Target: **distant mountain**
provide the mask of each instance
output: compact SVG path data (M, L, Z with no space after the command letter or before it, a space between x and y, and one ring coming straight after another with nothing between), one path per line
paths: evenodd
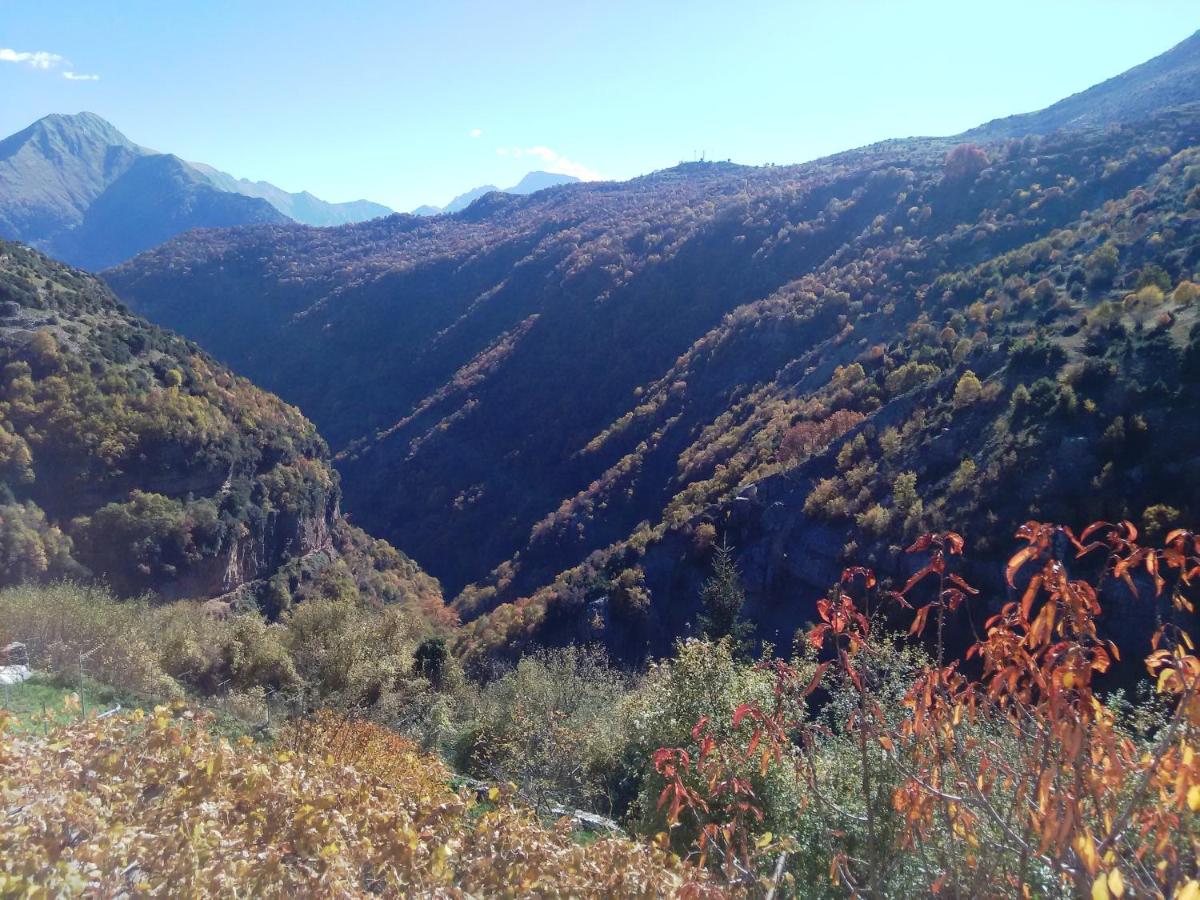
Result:
M910 574L900 551L921 531L962 527L970 535L976 585L995 588L1014 531L1023 521L1195 521L1200 514L1200 286L1200 86L1164 88L1161 72L1186 73L1200 50L1195 39L1176 52L1076 101L1063 126L1039 133L1054 116L1032 115L995 139L925 138L892 141L796 166L759 167L694 162L621 183L590 183L524 197L490 193L462 214L425 219L402 215L332 230L270 226L189 233L104 274L131 307L197 340L230 365L304 409L334 444L349 512L364 526L405 548L456 596L471 653L538 643L601 642L625 658L669 652L674 638L694 632L714 544L729 542L761 637L786 647L851 559L901 582Z
M335 203L324 201L308 192L290 193L268 182L240 179L202 163L189 163L192 167L204 174L214 185L224 191L264 199L285 215L301 224L324 226L348 224L393 214L393 210L381 204L363 200Z
M975 140L1017 137L1032 134L1047 134L1062 128L1102 127L1113 124L1129 123L1158 110L1196 102L1200 96L1200 30L1165 53L1108 80L1064 99L1042 110L994 120L965 133L962 137Z
M103 118L85 111L75 115L49 115L0 142L0 238L18 239L72 264L95 270L110 266L189 229L297 221L321 225L342 224L390 214L389 208L365 201L337 204L326 203L308 193L291 194L267 183L241 180L203 164L196 164L136 145Z
M517 195L527 195L550 187L579 182L579 178L569 175L539 171L535 171L526 174L517 185L503 189L490 184L474 188L455 197L444 208L430 205L423 205L413 210L412 214L422 216L436 215L461 211L479 198L496 191L503 193Z
M266 201L216 189L192 167L174 155L153 154L137 158L87 209L78 225L50 241L50 253L87 268L98 269L118 263L190 229L287 222L286 218Z

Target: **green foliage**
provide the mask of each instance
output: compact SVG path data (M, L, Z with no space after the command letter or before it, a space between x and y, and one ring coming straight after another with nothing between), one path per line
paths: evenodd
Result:
M982 384L974 372L967 370L960 378L956 384L953 397L953 402L956 407L960 408L968 406L976 402L980 397L982 390Z
M732 548L723 544L717 546L714 551L712 575L701 588L701 601L703 612L698 623L701 633L707 638L714 641L728 638L735 652L743 652L751 634L752 626L742 616L742 610L745 600L740 574L732 556Z
M1086 281L1089 287L1095 289L1105 287L1111 284L1117 273L1119 261L1119 251L1113 243L1106 243L1091 253L1084 262L1084 269Z
M560 650L543 650L520 660L515 669L480 690L475 713L464 740L469 770L501 782L512 781L520 793L539 811L547 812L554 802L612 812L622 789L619 767L626 737L620 702L627 689L627 677L610 667L604 654L594 648L571 647Z

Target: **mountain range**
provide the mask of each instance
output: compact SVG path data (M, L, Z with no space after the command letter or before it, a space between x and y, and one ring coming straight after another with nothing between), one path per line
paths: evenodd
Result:
M323 230L279 222L185 234L104 274L117 293L138 311L195 339L225 362L304 409L335 447L347 504L356 521L408 550L454 594L468 652L517 652L527 641L599 640L627 658L660 651L694 626L699 589L716 539L733 545L760 635L785 644L846 559L904 574L897 549L918 529L972 525L984 582L998 571L990 553L1028 515L1158 519L1200 513L1195 447L1200 346L1194 283L1200 264L1200 93L1194 79L1200 36L1193 36L1160 58L1050 108L954 137L890 141L798 166L760 168L695 162L622 183L583 183L526 196L490 192L454 216L388 218Z
M579 178L570 175L540 171L533 171L525 175L518 184L508 188L502 189L490 184L477 187L458 195L443 207L423 205L413 210L414 215L428 216L461 211L486 194L498 191L502 193L514 195L527 195L551 187L580 182Z
M23 241L66 261L94 270L112 265L191 228L299 221L315 225L342 224L389 214L389 208L368 202L326 203L308 193L291 194L264 182L242 181L212 168L138 146L101 117L86 112L73 115L49 115L0 142L0 237Z

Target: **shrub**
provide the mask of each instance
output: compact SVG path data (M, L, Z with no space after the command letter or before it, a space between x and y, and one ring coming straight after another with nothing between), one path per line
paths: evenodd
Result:
M1089 255L1086 259L1084 265L1085 278L1088 287L1093 288L1105 287L1112 283L1118 269L1119 253L1115 245L1111 243L1106 243Z
M979 399L982 389L982 384L973 371L967 370L960 378L956 385L953 396L953 403L956 408L962 408L972 404Z
M1200 285L1190 281L1181 281L1172 294L1172 299L1176 304L1183 305L1190 305L1196 302L1200 297Z
M495 780L514 782L520 795L538 810L546 813L554 802L610 812L616 800L618 762L625 738L619 704L627 686L626 677L611 668L601 650L572 647L560 650L543 650L522 659L513 671L482 688L474 721L466 738L469 770Z
M5 787L5 828L0 831L0 891L7 895L41 892L59 897L91 892L108 897L135 893L216 897L235 893L253 896L443 896L563 895L581 897L715 895L718 889L704 874L656 848L620 838L603 838L582 846L567 828L547 828L498 789L489 809L449 786L446 768L402 738L370 723L326 716L288 728L277 747L255 745L248 737L232 743L209 728L210 720L190 709L158 707L150 715L137 711L25 738L0 729L0 781Z

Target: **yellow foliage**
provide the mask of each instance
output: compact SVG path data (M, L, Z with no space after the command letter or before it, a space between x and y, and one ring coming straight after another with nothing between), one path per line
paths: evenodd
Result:
M214 735L201 715L179 705L84 723L40 736L0 735L0 803L6 822L0 833L0 895L22 895L35 888L50 895L299 896L425 896L464 893L475 896L720 896L705 874L659 848L613 837L580 847L565 829L548 829L508 802L479 816L472 798L447 786L447 770L403 739L375 725L326 716L293 728L275 748Z

